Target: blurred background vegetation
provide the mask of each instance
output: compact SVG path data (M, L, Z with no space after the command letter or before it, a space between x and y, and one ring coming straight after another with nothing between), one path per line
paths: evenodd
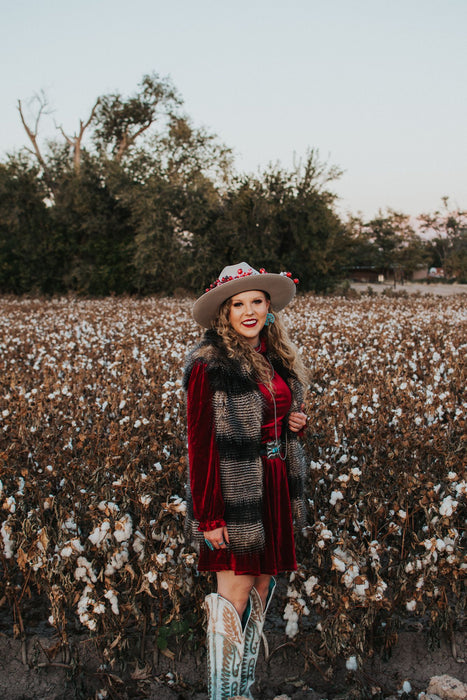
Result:
M58 126L56 139L43 144L40 135L41 121L50 111L45 94L36 95L27 106L18 101L19 117L23 123L28 146L0 161L0 293L80 294L85 295L198 293L216 278L222 265L246 259L251 265L273 271L286 269L300 275L301 291L329 291L356 269L373 269L409 280L416 270L437 267L447 278L467 281L467 217L463 212L452 210L446 197L439 212L420 215L416 222L402 213L389 210L366 222L361 216L350 216L344 221L336 211L336 195L329 189L343 171L321 160L318 151L311 150L289 171L275 163L257 174L236 173L232 151L204 128L197 128L183 110L182 100L170 80L155 74L144 76L132 97L115 94L99 96L87 120L80 120L77 132L71 136Z

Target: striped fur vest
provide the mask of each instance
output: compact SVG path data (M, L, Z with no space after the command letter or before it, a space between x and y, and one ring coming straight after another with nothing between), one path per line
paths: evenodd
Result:
M262 521L262 462L260 454L263 407L263 397L248 367L238 361L228 357L223 342L215 331L208 330L203 339L188 356L184 374L184 388L187 389L191 372L196 363L204 363L212 393L215 438L219 454L221 485L225 508L224 518L228 529L231 549L236 555L260 551L264 548L264 533ZM306 464L303 450L296 434L287 429L282 431L287 441L287 452L286 463L292 511L296 524L302 526L305 520L304 487ZM295 376L285 368L279 358L269 353L269 359L275 370L287 382L292 394L291 411L300 411L303 394L303 387ZM198 530L199 523L194 517L190 488L188 480L186 534L197 549L203 540L203 533Z

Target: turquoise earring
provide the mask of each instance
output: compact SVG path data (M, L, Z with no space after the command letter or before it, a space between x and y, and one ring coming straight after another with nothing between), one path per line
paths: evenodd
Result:
M265 324L263 325L268 326L274 323L275 319L274 313L268 312L266 317Z

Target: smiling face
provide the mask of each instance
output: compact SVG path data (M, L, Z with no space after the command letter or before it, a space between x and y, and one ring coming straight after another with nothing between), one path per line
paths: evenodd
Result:
M249 344L255 347L259 344L259 335L265 323L270 304L265 293L261 291L246 291L231 297L231 304L229 314L229 321L235 331L246 339Z

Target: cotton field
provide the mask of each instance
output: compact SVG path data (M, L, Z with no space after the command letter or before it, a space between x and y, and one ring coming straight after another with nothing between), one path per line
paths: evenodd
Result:
M196 574L196 557L184 541L185 421L181 377L186 351L201 335L190 316L190 300L112 298L101 300L4 298L0 300L0 558L2 569L0 600L10 611L14 633L24 637L24 618L33 597L42 601L45 618L66 647L70 628L79 625L95 638L109 660L126 636L142 629L157 632L183 617L209 591L206 578ZM467 308L465 296L451 297L328 299L298 296L285 315L292 336L312 373L306 409L310 419L305 441L309 460L308 523L297 539L299 570L288 577L282 608L284 632L292 639L311 627L321 633L322 649L330 655L341 654L358 662L378 637L390 646L400 619L416 616L436 634L450 630L462 616L465 604L466 552L466 398Z

